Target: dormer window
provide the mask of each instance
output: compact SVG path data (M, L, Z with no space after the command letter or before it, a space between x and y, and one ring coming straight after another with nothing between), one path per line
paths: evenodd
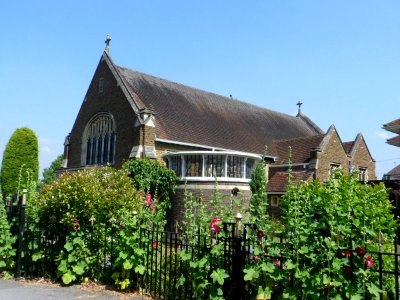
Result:
M362 181L367 181L368 179L368 177L367 168L364 168L360 167L359 170L359 180Z

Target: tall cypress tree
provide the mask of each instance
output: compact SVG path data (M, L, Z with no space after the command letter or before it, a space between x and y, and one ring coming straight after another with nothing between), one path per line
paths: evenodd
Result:
M29 128L24 127L16 129L8 142L4 151L1 169L1 185L3 193L7 196L11 195L17 192L17 190L27 187L27 183L31 181L37 181L38 179L39 167L38 152L38 139L35 133Z

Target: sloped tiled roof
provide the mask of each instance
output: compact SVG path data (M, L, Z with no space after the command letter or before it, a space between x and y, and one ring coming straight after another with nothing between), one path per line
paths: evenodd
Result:
M270 192L287 192L288 174L287 172L277 172L269 179L267 187L269 193ZM293 184L299 183L301 181L308 181L312 179L313 177L313 173L309 172L292 172L291 175L292 175L292 179L291 180Z
M396 133L400 134L400 119L398 119L393 121L392 121L383 125L383 129Z
M400 135L396 136L387 140L387 143L391 145L398 146L400 146Z
M343 142L342 144L344 149L346 153L347 154L349 155L351 151L354 144L354 141L349 141L351 142Z
M396 167L391 170L387 173L384 175L392 175L390 176L395 175L400 175L400 165L397 165Z
M277 140L313 136L322 132L319 128L311 126L301 118L288 115L263 108L247 103L152 76L122 67L115 66L129 92L138 100L139 105L152 110L155 114L157 138L194 144L207 145L218 148L255 153L263 153L264 145L270 145Z
M275 144L274 153L277 157L276 164L287 164L289 159L289 145L291 148L291 163L307 163L310 158L310 153L313 148L318 148L322 141L325 135L315 135L311 136L297 138L278 141Z

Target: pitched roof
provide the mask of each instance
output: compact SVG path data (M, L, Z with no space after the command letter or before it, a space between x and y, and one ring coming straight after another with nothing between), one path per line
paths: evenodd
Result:
M277 193L282 192L286 192L287 190L288 178L288 173L286 172L277 172L270 178L268 182L267 187L268 192L275 192ZM291 174L292 176L291 181L294 185L302 181L308 181L312 179L313 177L313 173L309 172L292 172Z
M392 121L383 125L383 129L388 130L386 131L391 131L391 132L400 134L400 119L399 119Z
M349 155L351 151L354 144L354 141L349 141L351 142L343 142L342 144L344 149L346 153L347 154Z
M278 141L275 144L274 153L277 157L276 164L287 164L289 160L289 145L291 148L291 163L307 163L310 159L310 153L312 149L319 147L325 135L315 135L313 136L309 136L297 138Z
M155 112L156 134L157 138L166 140L205 145L218 148L256 153L263 153L264 145L269 145L277 140L309 136L322 133L318 126L313 127L302 118L288 115L222 96L149 75L119 66L115 67L129 92L136 101L139 108L148 108Z
M396 136L387 140L387 143L394 146L399 146L400 148L400 135Z
M391 170L387 173L384 175L400 175L400 165L397 165L396 167Z

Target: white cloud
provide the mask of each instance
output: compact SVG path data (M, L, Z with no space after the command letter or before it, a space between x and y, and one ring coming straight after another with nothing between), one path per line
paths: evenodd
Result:
M391 136L388 132L384 131L376 131L375 134L376 137L380 139L384 139L385 140L390 138Z
M44 138L40 137L42 138L39 138L39 143L42 145L48 145L52 144L52 141L50 139Z
M40 150L42 152L49 154L53 153L52 152L50 148L51 147L43 146L45 147L41 147Z

